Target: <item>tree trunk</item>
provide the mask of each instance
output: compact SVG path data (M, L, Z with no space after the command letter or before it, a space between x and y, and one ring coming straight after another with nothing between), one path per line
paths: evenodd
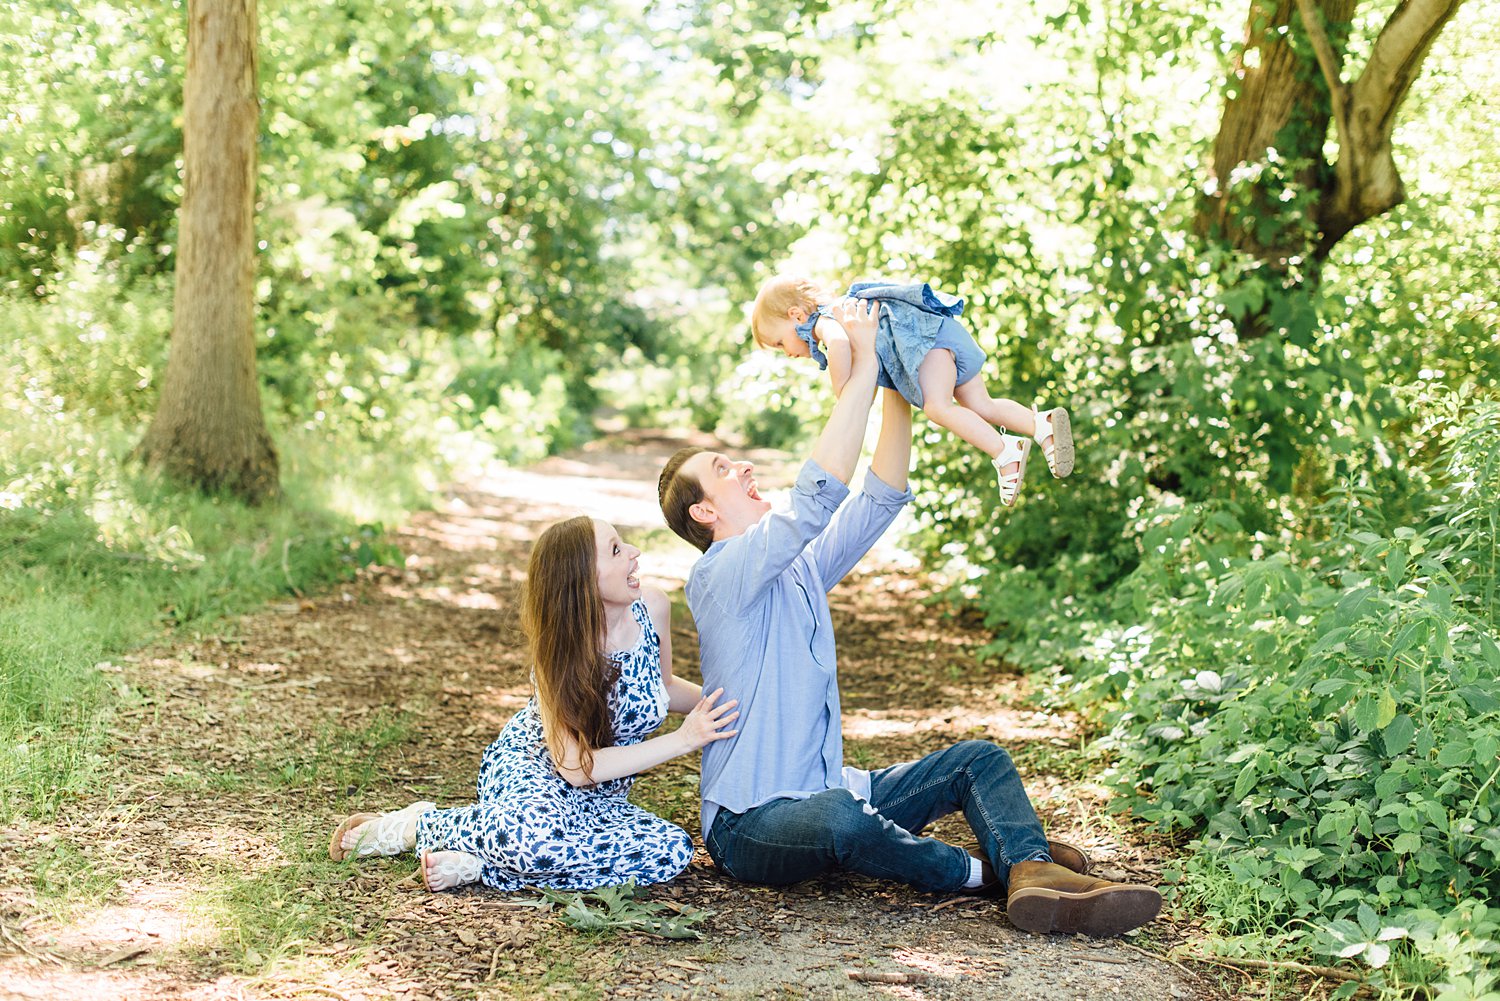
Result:
M1231 70L1230 88L1212 152L1209 187L1198 209L1198 232L1251 255L1280 275L1306 261L1314 243L1308 221L1316 212L1299 213L1282 198L1288 189L1311 198L1314 207L1330 181L1331 170L1322 152L1332 115L1327 87L1312 51L1303 39L1292 37L1297 0L1253 0L1244 43ZM1348 24L1358 0L1314 0L1329 22Z
M1250 254L1287 287L1316 285L1319 266L1337 242L1355 226L1398 205L1405 197L1391 145L1396 115L1437 36L1463 0L1403 0L1388 19L1359 78L1350 85L1343 80L1343 42L1359 0L1253 0L1245 40L1234 67L1209 170L1209 182L1196 219L1199 234ZM1338 162L1329 165L1323 153L1331 121L1336 125ZM1242 333L1265 334L1265 324L1242 324Z
M189 0L188 57L184 95L184 195L180 213L171 349L158 411L138 451L144 461L173 477L209 491L228 491L254 503L276 495L279 489L278 457L263 420L255 363L254 299L256 138L259 108L257 95L256 0Z

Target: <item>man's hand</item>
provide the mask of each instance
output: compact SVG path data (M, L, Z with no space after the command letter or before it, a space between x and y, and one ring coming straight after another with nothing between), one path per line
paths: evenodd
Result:
M836 318L848 336L855 359L873 355L881 303L875 300L862 300L847 298L841 304Z

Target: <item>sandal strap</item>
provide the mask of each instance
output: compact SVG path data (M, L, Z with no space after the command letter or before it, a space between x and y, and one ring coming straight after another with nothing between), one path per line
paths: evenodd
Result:
M1039 410L1034 403L1032 407L1035 425L1032 438L1039 446L1046 438L1055 438L1055 432L1052 421L1052 410Z
M420 863L423 868L424 883L429 890L436 891L451 889L479 881L483 871L483 860L471 854L454 850L437 853L424 853ZM429 859L436 855L443 856L434 860L429 868Z
M1007 464L1020 462L1024 459L1026 447L1024 438L1016 435L1002 434L1002 451L992 459L992 463L998 468Z
M1002 505L1009 507L1016 501L1024 474L1031 442L1022 437L1005 434L1001 453L991 460L997 474ZM1017 469L1012 472L1003 472L1003 467L1013 463L1017 464Z
M370 824L361 835L355 852L357 856L364 857L375 855L384 856L398 855L411 848L406 842L406 828L412 816L435 808L435 803L417 802L402 810L382 815Z

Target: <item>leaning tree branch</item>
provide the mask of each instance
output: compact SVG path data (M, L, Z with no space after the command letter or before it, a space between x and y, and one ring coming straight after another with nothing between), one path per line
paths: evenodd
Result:
M1333 189L1318 211L1320 235L1314 255L1321 260L1355 226L1393 208L1405 199L1405 189L1394 159L1392 140L1397 112L1407 96L1435 40L1464 0L1402 0L1378 35L1369 60L1359 78L1348 87ZM1307 0L1297 0L1316 49L1316 30L1306 14ZM1335 96L1335 113L1340 109Z
M1331 105L1341 149L1347 147L1351 141L1348 118L1349 96L1348 89L1341 77L1339 61L1326 32L1321 11L1316 7L1313 0L1296 0L1298 10L1330 93Z
M1364 118L1368 128L1389 135L1393 128L1395 113L1407 95L1435 39L1464 0L1403 0L1387 22L1377 39L1365 69L1353 86L1351 95L1356 117Z

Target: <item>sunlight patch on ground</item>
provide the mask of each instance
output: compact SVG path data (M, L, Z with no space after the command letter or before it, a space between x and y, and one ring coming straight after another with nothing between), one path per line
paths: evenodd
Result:
M15 969L11 963L0 963L0 978L5 984L6 997L40 1001L92 1001L152 997L167 994L181 1001L241 1001L246 997L241 986L227 975L214 982L183 987L181 978L169 974L132 970L128 971L62 970L39 971L41 975Z
M994 713L977 713L961 705L939 710L873 709L854 710L845 708L842 732L847 739L864 739L908 735L930 731L959 732L982 730L991 738L1002 742L1070 737L1073 727L1062 717L1040 712L1002 710Z
M469 590L457 591L445 586L418 589L412 592L413 596L424 600L461 608L494 611L505 607L492 593L482 590Z
M442 519L433 519L411 529L411 534L428 539L448 549L459 552L469 552L496 549L495 537L506 535L504 522L483 518L463 518L450 515ZM523 533L523 538L531 533Z
M192 890L180 881L167 885L132 879L120 885L127 895L125 902L104 907L47 934L48 949L62 953L88 955L91 962L98 963L113 956L119 961L124 958L118 954L136 947L144 953L158 953L213 944L216 935L193 910Z
M518 470L507 470L502 474L490 476L472 486L498 497L524 501L540 516L550 520L581 514L608 521L623 531L627 528L655 528L663 524L654 483L608 480L593 475L575 476L546 475Z
M513 710L521 707L528 701L533 689L528 685L509 688L490 687L474 699L477 703L484 706Z

